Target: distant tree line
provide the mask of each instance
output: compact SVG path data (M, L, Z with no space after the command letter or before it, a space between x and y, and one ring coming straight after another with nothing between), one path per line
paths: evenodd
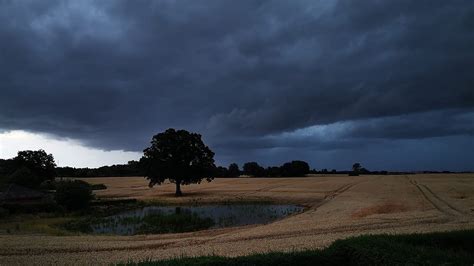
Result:
M242 169L235 163L230 164L228 167L220 166L215 167L213 175L217 177L238 177L242 175L261 177L288 177L303 176L311 172L308 163L301 161L291 161L279 166L274 166L265 168L261 166L256 162L249 162L244 164ZM130 161L126 164L120 164L109 166L105 166L97 168L85 168L63 167L57 167L56 172L57 176L62 177L114 177L137 176L144 176L144 171L142 165L139 161Z
M114 177L137 176L144 176L144 172L138 161L131 160L126 164L118 164L110 166L104 166L97 168L85 168L63 167L57 167L56 172L57 176L62 177Z
M293 177L304 176L308 174L321 174L328 175L332 174L345 175L352 174L353 176L356 170L357 174L370 175L381 175L408 174L413 172L372 171L363 167L357 166L351 170L344 170L328 169L324 168L320 170L310 168L307 162L295 160L279 166L264 167L256 162L248 162L243 165L242 169L234 162L227 167L221 166L217 166L214 171L214 176L227 178L230 177L248 176L259 177ZM44 173L34 174L42 177L32 183L36 185L53 176L62 177L115 177L138 176L144 176L145 174L139 161L132 160L125 164L119 164L94 168L55 167L52 171L50 166L46 179ZM12 176L16 171L17 179L21 179L20 176L30 174L31 170L18 161L18 157L5 160L0 158L0 178ZM447 171L438 172L434 171L424 171L421 173L450 173ZM41 157L46 158L40 151Z
M300 161L296 160L296 161L287 162L280 166L273 166L265 168L261 166L256 162L248 162L244 164L242 170L239 169L238 165L234 163L230 164L228 168L220 166L216 170L216 176L221 177L237 177L241 175L251 176L258 177L293 177L304 176L310 172L310 168L308 162Z

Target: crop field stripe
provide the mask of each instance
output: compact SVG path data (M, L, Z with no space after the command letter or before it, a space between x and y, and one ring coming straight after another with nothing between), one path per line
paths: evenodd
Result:
M464 214L443 200L441 199L426 186L424 185L420 185L415 181L407 177L406 177L409 181L412 184L419 190L425 199L429 202L438 210L444 214L448 216L460 216Z
M454 211L457 212L458 215L462 215L465 214L464 212L458 209L446 201L441 198L435 193L427 186L423 184L421 184L428 192L441 202L443 203Z
M416 218L410 219L406 219L403 221L387 221L379 222L367 223L356 225L348 225L332 227L320 229L311 229L299 231L297 235L304 236L317 236L331 234L336 233L340 233L353 232L354 230L358 230L358 232L362 232L376 230L381 229L400 228L404 228L416 225L427 224L434 224L438 225L444 223L451 222L451 220L445 218L435 217L431 217L423 219ZM290 232L286 233L270 234L259 236L248 237L244 239L245 241L249 240L268 239L266 238L277 239L281 239L290 238L295 236L295 232ZM223 242L240 242L243 240L241 238L236 240L226 240ZM215 241L218 243L221 241Z

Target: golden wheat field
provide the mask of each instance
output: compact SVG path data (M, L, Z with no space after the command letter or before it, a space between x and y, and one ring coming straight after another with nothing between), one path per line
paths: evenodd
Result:
M258 252L285 251L320 248L327 246L335 240L361 234L424 232L474 228L474 174L419 174L414 175L360 176L356 177L342 176L316 176L301 178L218 178L210 183L204 182L199 185L182 186L184 197L175 199L173 183L151 188L143 177L87 178L88 183L104 183L109 188L97 192L97 196L103 198L135 198L143 200L154 200L162 202L183 203L191 202L204 203L231 201L269 201L300 204L307 207L305 212L268 224L218 229L178 234L123 236L102 236L84 235L74 236L26 235L0 235L0 264L110 264L132 260L136 261L149 258L156 259L179 256L214 255L236 256Z

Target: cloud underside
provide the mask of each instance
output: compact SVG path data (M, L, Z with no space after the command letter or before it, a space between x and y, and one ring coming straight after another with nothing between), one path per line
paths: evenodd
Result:
M297 148L306 154L316 151L354 150L364 146L377 145L383 153L383 143L441 138L445 140L462 138L472 145L474 107L474 1L455 1L263 1L32 1L0 1L0 130L20 129L76 139L86 145L106 150L117 149L140 151L147 146L152 135L169 127L183 128L201 133L208 144L229 158L242 158L245 154L281 148Z

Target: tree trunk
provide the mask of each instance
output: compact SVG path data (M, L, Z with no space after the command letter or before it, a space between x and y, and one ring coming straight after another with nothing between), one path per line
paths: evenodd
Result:
M182 193L180 187L180 181L178 180L176 180L176 191L175 196L178 197L182 196Z

